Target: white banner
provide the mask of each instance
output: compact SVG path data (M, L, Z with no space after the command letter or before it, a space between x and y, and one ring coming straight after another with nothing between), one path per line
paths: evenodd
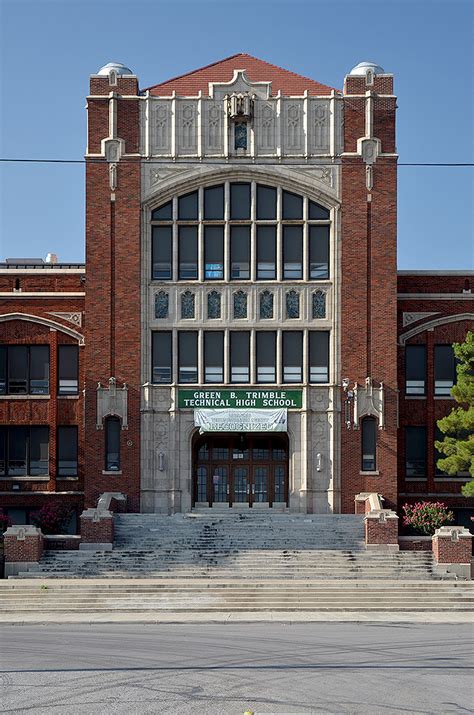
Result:
M194 409L194 425L200 427L200 432L287 432L287 408L282 409L271 410L259 409L246 409L242 410L236 409Z

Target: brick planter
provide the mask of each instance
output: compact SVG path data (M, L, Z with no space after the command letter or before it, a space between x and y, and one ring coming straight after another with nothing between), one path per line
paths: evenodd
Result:
M394 511L388 510L371 511L365 515L365 535L366 549L371 550L399 551L398 536L398 517Z
M8 528L4 534L4 556L5 560L4 569L4 573L6 578L13 575L17 575L20 571L25 571L33 569L37 566L43 555L44 541L42 532L40 528L30 525L16 525Z
M109 511L101 511L97 509L87 509L82 513L80 518L81 530L81 539L80 550L89 549L111 550L113 545L114 535L113 513Z
M453 573L462 578L471 579L472 536L466 528L458 526L443 526L435 531L433 538L433 554L438 572L443 573L447 572Z

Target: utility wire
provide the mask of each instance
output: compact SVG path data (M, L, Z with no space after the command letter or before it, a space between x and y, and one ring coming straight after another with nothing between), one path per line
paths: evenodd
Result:
M0 163L24 163L47 164L65 164L116 163L131 163L135 164L143 160L146 165L170 163L169 156L159 160L149 160L144 157L137 157L137 159L128 159L124 158L117 162L106 161L104 158L95 158L75 160L63 159L43 159L21 158L0 158ZM464 162L398 162L396 166L433 167L473 167L474 163ZM187 165L192 164L203 165L203 161L189 160L174 162L177 165ZM323 167L331 167L337 165L333 163L319 163L311 164L314 168ZM209 165L224 165L228 166L230 162L218 161L209 161ZM263 162L262 165L267 166L281 166L283 162ZM249 161L241 165L255 165L254 161ZM285 164L286 167L297 166L297 164Z

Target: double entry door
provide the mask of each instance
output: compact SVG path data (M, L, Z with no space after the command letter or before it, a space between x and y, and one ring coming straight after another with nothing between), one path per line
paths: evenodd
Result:
M266 504L271 507L274 503L288 503L288 442L286 436L242 435L229 435L227 436L206 436L199 438L195 450L194 503L223 504L234 505L245 504L251 507L255 504Z

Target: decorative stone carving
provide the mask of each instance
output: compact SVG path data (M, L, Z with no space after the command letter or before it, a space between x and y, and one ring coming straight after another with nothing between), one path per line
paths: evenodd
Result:
M194 319L195 315L195 294L188 290L181 294L181 319Z
M260 294L259 308L259 312L260 318L265 319L272 319L274 314L274 295L270 291L266 290Z
M103 429L103 423L105 418L109 416L116 416L120 418L122 430L128 429L128 387L125 382L121 388L117 388L116 377L111 377L108 382L108 387L104 386L99 382L97 388L97 406L96 429Z
M253 112L253 97L248 92L240 93L235 93L235 92L227 97L227 112L229 117L234 120L242 118L250 119Z
M258 121L256 129L257 141L258 150L264 153L275 151L275 106L269 102L258 104Z
M169 102L161 102L154 105L154 131L153 152L160 153L169 153L170 149L170 107Z
M82 326L82 312L48 312L48 316L49 315L56 317L80 327Z
M311 149L313 152L318 153L329 151L329 108L327 102L314 102L312 106Z
M312 319L322 319L326 318L326 295L324 291L319 290L312 293Z
M373 386L371 378L367 376L364 387L360 386L356 382L354 388L354 414L353 419L354 429L358 429L360 421L364 416L374 416L378 421L379 430L384 428L384 387L382 382L378 387Z
M167 292L163 291L160 291L155 294L155 319L164 319L168 318L169 312L169 296Z
M221 294L217 291L210 291L207 296L207 317L210 319L219 319L221 316Z
M271 93L271 82L253 82L249 80L244 69L235 69L232 79L228 82L209 82L209 96L215 100L223 99L232 94L247 94L265 100L269 98Z
M247 293L241 290L238 290L233 295L233 315L234 319L243 319L247 318Z
M301 103L295 103L286 104L286 124L285 128L286 140L286 145L285 149L292 153L296 153L302 149L302 108Z
M438 315L438 312L403 312L402 320L403 328L417 321L425 319L434 315Z
M221 105L215 102L207 102L207 121L206 144L206 150L211 153L221 152L223 148L222 133L223 128L222 125L223 111Z
M195 104L188 103L180 104L179 119L179 144L184 153L188 154L197 151L197 124L196 122L197 108Z
M287 318L292 319L296 319L300 317L300 297L298 292L294 290L291 290L286 293L286 312Z

